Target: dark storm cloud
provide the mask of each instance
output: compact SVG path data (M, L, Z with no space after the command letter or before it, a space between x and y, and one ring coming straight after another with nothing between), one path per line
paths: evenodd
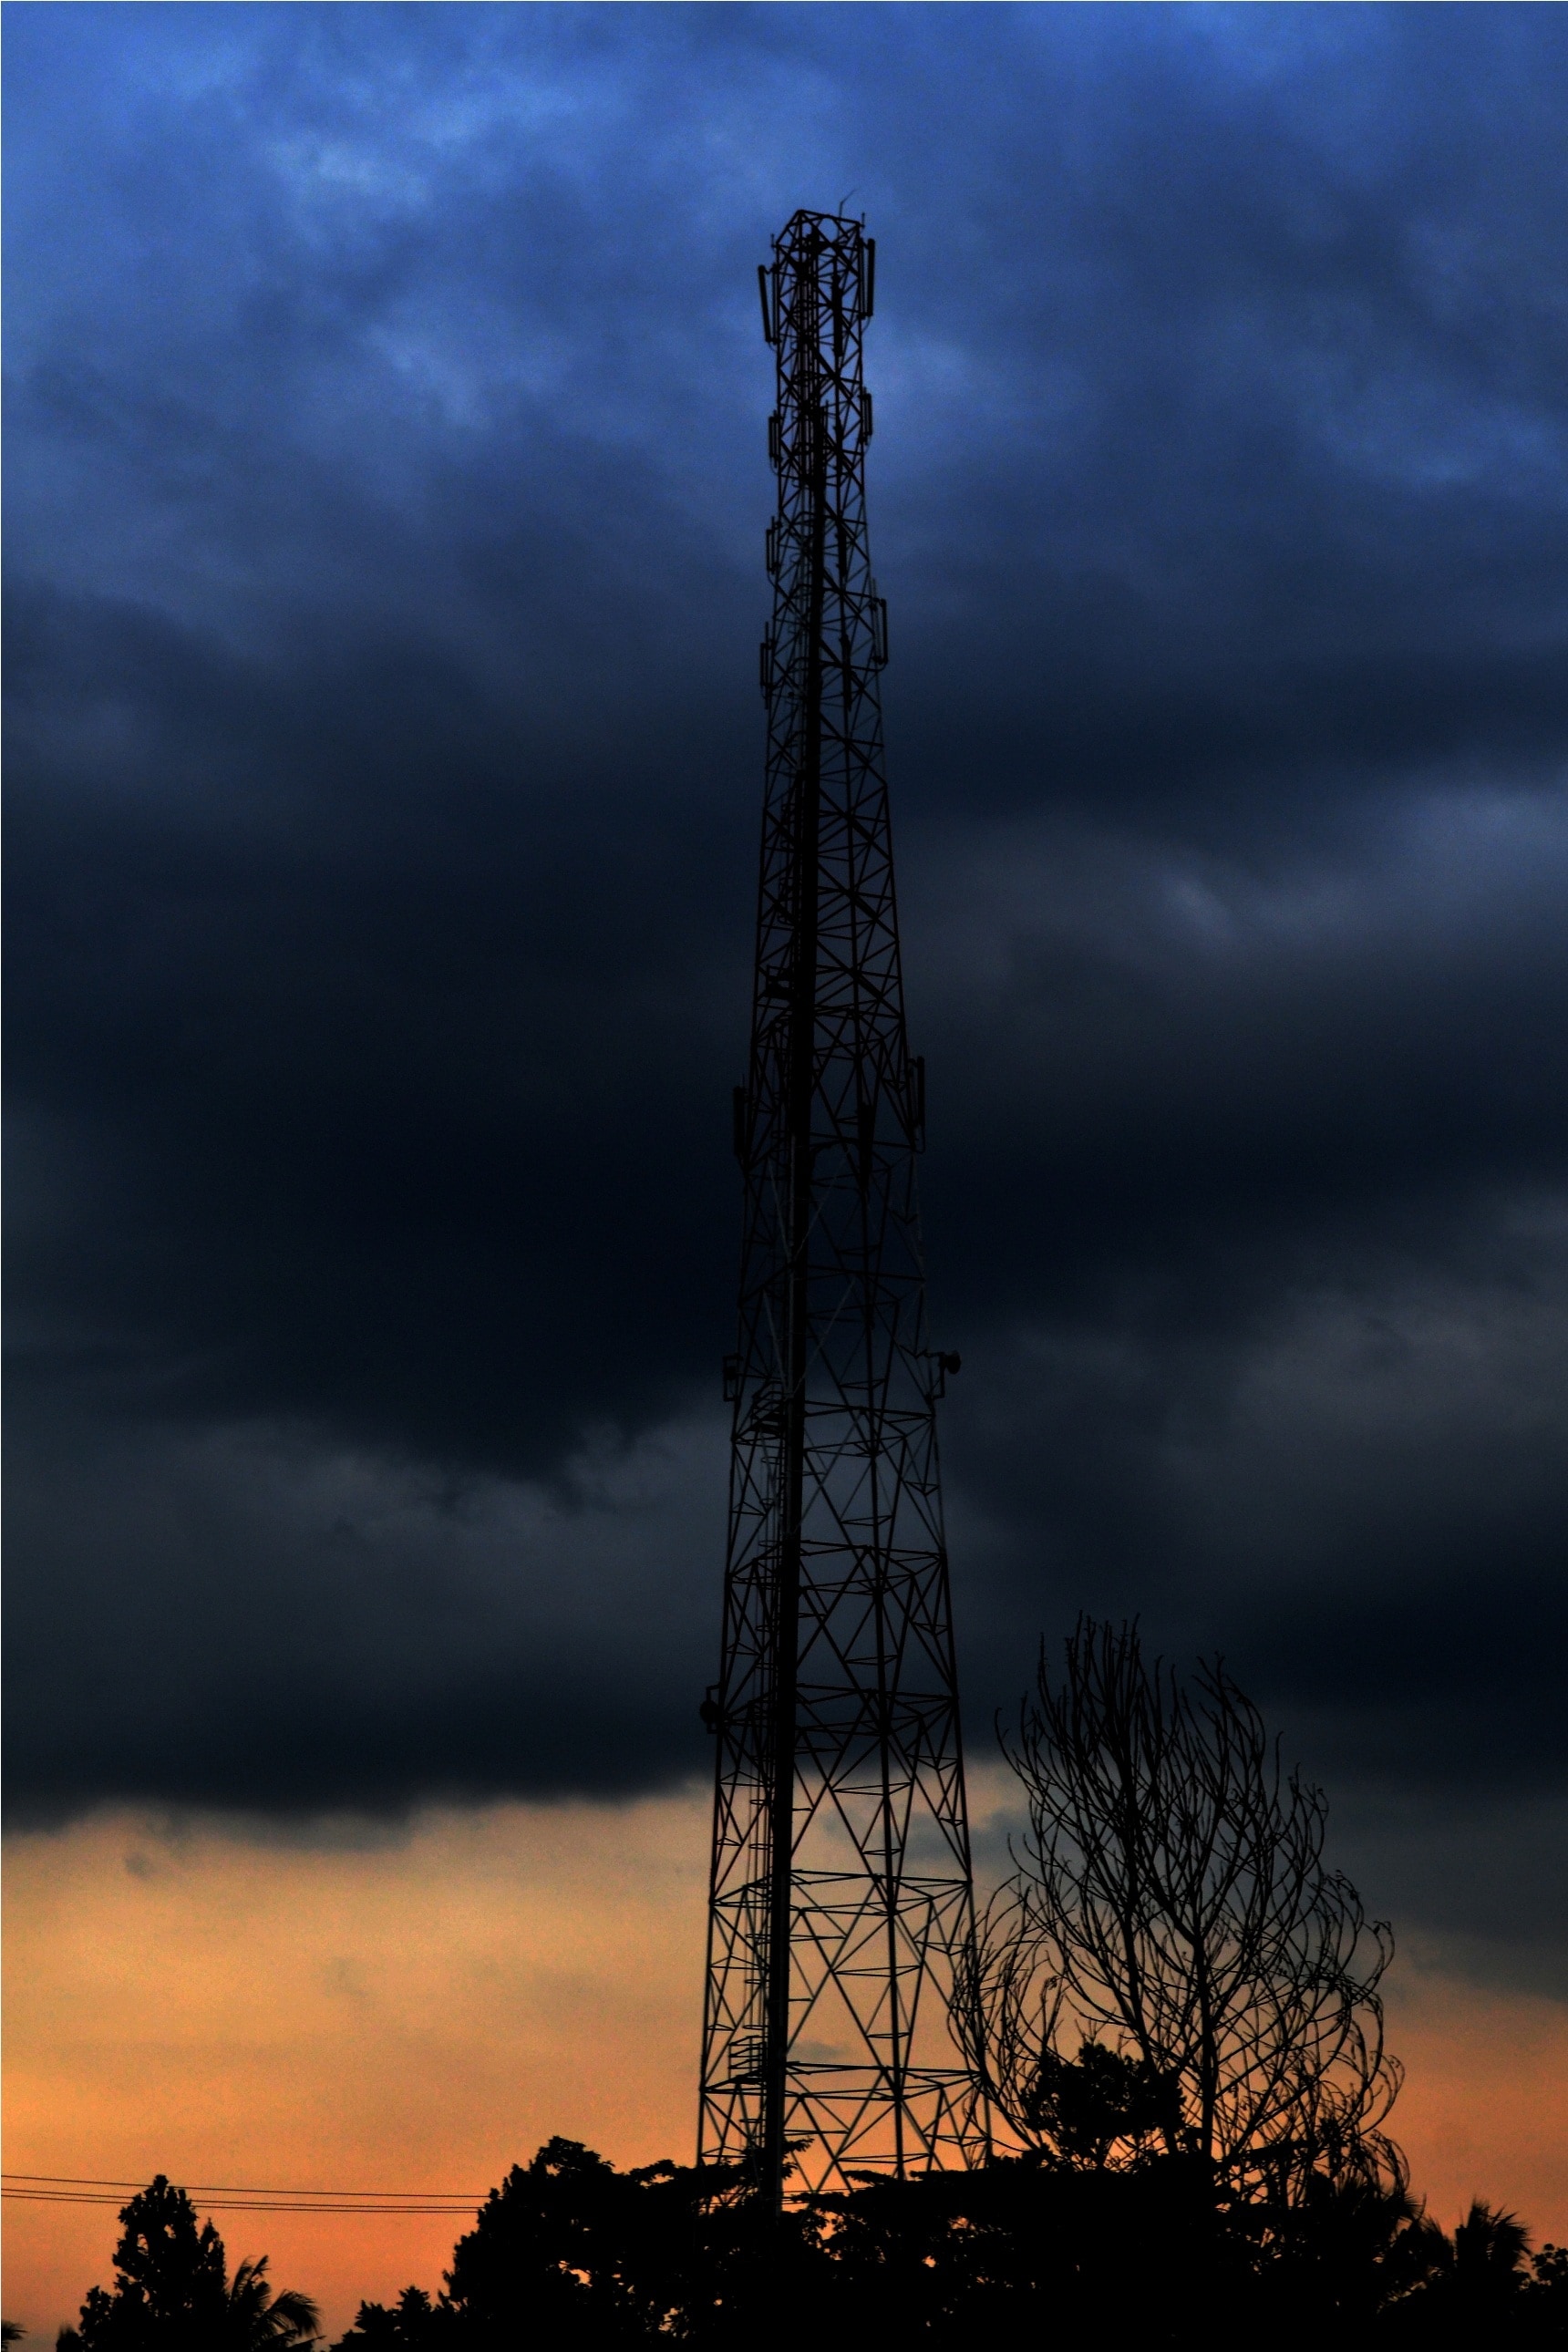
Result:
M1568 883L1568 320L1561 263L1568 31L1555 11L84 9L9 11L14 1469L13 1798L56 1814L109 1797L292 1810L647 1781L701 1763L691 1701L710 1671L722 1450L712 1389L728 1323L736 1206L723 1110L743 1040L760 727L754 687L769 384L751 272L786 213L854 191L880 242L871 525L895 635L887 692L915 1024L931 1067L931 1244L939 1321L966 1355L946 1434L973 1716L1010 1696L1022 1648L1084 1607L1139 1608L1179 1648L1226 1646L1323 1769L1438 1811L1460 1786L1536 1804L1561 1781L1568 1152L1563 1078Z

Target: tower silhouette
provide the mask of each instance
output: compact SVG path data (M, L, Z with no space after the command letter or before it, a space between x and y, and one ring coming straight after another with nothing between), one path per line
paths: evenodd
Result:
M779 498L765 545L774 607L761 654L767 755L750 1071L733 1108L745 1192L738 1349L724 1368L734 1423L721 1675L702 1710L717 1742L700 2149L708 2161L749 2161L778 2202L790 2169L803 2189L842 2185L858 2168L901 2172L972 2161L984 2147L985 2110L953 2016L973 1931L972 1878L934 1411L955 1358L930 1349L914 1168L923 1128L924 1065L908 1054L878 679L888 656L886 608L869 570L863 473L873 414L862 375L862 332L874 301L875 247L854 219L797 211L760 271L764 333L777 352L777 409L768 426Z

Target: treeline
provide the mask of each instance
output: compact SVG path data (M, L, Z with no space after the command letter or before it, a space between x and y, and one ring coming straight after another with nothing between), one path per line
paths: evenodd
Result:
M1125 2173L1071 2171L1027 2156L972 2171L871 2183L773 2221L740 2186L667 2165L624 2174L571 2140L552 2140L494 2192L455 2252L439 2301L409 2287L393 2310L366 2304L342 2343L346 2352L455 2352L525 2343L551 2349L684 2342L721 2347L792 2343L813 2352L907 2343L957 2347L1018 2343L1214 2347L1216 2331L1239 2331L1258 2346L1568 2345L1568 2251L1549 2248L1530 2261L1521 2227L1479 2206L1452 2237L1414 2212L1407 2197L1342 2189L1289 2213L1226 2208L1183 2159L1153 2159Z
M1519 2222L1479 2203L1450 2236L1424 2215L1387 2124L1401 2076L1384 2047L1380 1989L1393 1938L1325 1857L1326 1805L1321 1790L1285 1770L1258 1712L1216 1659L1185 1683L1142 1651L1136 1626L1081 1622L1054 1675L1045 1659L1005 1750L1027 1809L1013 1871L980 1919L969 1971L953 1990L953 2023L988 2094L1000 2154L986 2166L897 2179L854 2176L841 2193L794 2200L781 2220L745 2165L617 2170L578 2143L554 2139L494 2191L457 2248L439 2298L410 2287L393 2309L365 2305L344 2347L526 2347L542 2352L668 2341L728 2347L798 2341L806 2352L902 2341L969 2347L1006 2327L1082 2335L1095 2347L1211 2347L1225 2328L1268 2347L1568 2344L1568 2252L1531 2248ZM226 2276L216 2234L162 2180L127 2208L114 2293L93 2290L76 2335L85 2352L305 2343L315 2317L303 2297L271 2294L262 2263Z
M1222 2328L1265 2347L1489 2347L1568 2344L1568 2251L1548 2248L1531 2260L1521 2226L1479 2206L1451 2237L1413 2210L1407 2196L1342 2188L1289 2212L1227 2207L1183 2159L1155 2158L1125 2173L1060 2168L1035 2158L1003 2159L983 2169L874 2182L772 2220L740 2184L667 2165L622 2174L577 2144L554 2140L495 2191L458 2248L438 2300L409 2288L394 2308L363 2305L343 2352L435 2352L527 2344L551 2352L669 2342L733 2348L788 2341L813 2352L915 2343L952 2348L1037 2340L1100 2347L1213 2347Z
M1190 2160L1154 2156L1124 2170L1068 2165L1038 2154L1000 2159L981 2170L876 2181L791 2209L779 2222L737 2172L661 2164L623 2172L579 2144L556 2138L494 2190L457 2247L438 2297L410 2285L394 2306L363 2304L339 2352L613 2352L612 2347L679 2343L731 2352L790 2342L808 2352L862 2352L910 2340L934 2348L1032 2341L1205 2352L1231 2335L1267 2347L1444 2347L1447 2352L1568 2345L1568 2249L1531 2252L1520 2223L1479 2203L1451 2235L1421 2215L1405 2191L1342 2179L1285 2207L1225 2198ZM160 2179L124 2209L113 2292L91 2291L78 2330L62 2330L59 2352L296 2352L319 2341L314 2307L303 2294L269 2291L265 2263L243 2263L228 2281L221 2240L181 2190Z

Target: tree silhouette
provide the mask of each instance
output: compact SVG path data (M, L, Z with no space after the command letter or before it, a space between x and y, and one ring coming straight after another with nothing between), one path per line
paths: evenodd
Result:
M1568 2248L1548 2243L1531 2259L1531 2276L1521 2288L1521 2339L1529 2344L1568 2346Z
M1450 2237L1431 2221L1420 2219L1409 2231L1411 2265L1421 2273L1418 2283L1389 2313L1387 2334L1394 2343L1439 2347L1484 2347L1494 2343L1568 2342L1568 2299L1552 2294L1554 2248L1531 2263L1528 2230L1513 2215L1476 2199Z
M296 2290L273 2291L268 2277L268 2257L241 2262L227 2293L223 2343L232 2352L292 2352L292 2348L311 2343L319 2334L319 2311L312 2298Z
M1283 1769L1258 1711L1217 1661L1200 1666L1191 1688L1142 1654L1136 1626L1081 1622L1065 1645L1064 1675L1054 1682L1043 1651L1035 1692L1005 1750L1026 1793L1030 1821L1015 1872L986 1910L968 2001L969 2026L999 2110L1021 2143L1062 2162L1121 2168L1144 2160L1152 2147L1201 2161L1233 2193L1300 2202L1314 2176L1363 2174L1392 2192L1404 2189L1403 2159L1380 2129L1398 2088L1399 2072L1384 2053L1378 1985L1393 1952L1386 1924L1368 1921L1353 1886L1322 1861L1326 1803L1320 1790Z
M223 2242L211 2221L200 2225L189 2195L160 2175L121 2210L122 2234L114 2254L115 2282L112 2292L91 2287L81 2310L79 2329L61 2329L57 2352L289 2352L312 2342L319 2333L317 2308L310 2297L291 2290L275 2294L266 2275L267 2257L241 2263L230 2285Z
M473 2230L458 2242L447 2280L447 2300L481 2340L510 2336L522 2322L545 2343L556 2339L595 2348L634 2342L664 2321L672 2300L662 2274L679 2252L666 2231L648 2231L640 2210L645 2188L656 2177L674 2174L669 2165L625 2175L582 2144L554 2137L524 2167L516 2167L480 2209Z
M1141 2059L1131 2057L1099 2042L1085 2039L1075 2062L1047 2047L1040 2050L1026 2094L1026 2115L1037 2141L1070 2165L1099 2170L1110 2168L1114 2154L1142 2156L1157 2146L1166 2148L1181 2120L1173 2078Z
M361 2303L353 2326L340 2341L340 2352L394 2352L394 2347L433 2347L451 2333L452 2315L447 2305L434 2305L428 2292L410 2284L392 2308L377 2303Z
M582 2144L557 2137L493 2190L456 2247L440 2299L410 2286L393 2307L364 2303L342 2342L343 2352L466 2347L538 2347L540 2352L604 2352L604 2347L672 2342L714 2347L771 2342L785 2314L819 2347L834 2279L816 2212L792 2212L780 2221L741 2167L678 2167L668 2160L624 2172Z

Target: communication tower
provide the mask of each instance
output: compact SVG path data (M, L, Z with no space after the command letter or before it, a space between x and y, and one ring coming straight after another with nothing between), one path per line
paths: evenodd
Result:
M765 543L774 605L760 655L767 751L750 1072L734 1100L734 1143L745 1182L738 1349L724 1368L734 1423L721 1674L702 1709L718 1742L700 2140L705 2160L752 2163L773 2196L842 2186L858 2170L905 2172L974 2162L985 2148L984 2101L953 2018L973 1933L972 1875L934 1410L957 1358L930 1347L914 1164L923 1139L924 1070L907 1046L879 685L888 656L887 609L870 572L863 475L873 415L862 373L862 334L874 300L875 246L856 219L799 211L777 237L760 276L764 335L777 353L777 407L768 427L779 496Z

